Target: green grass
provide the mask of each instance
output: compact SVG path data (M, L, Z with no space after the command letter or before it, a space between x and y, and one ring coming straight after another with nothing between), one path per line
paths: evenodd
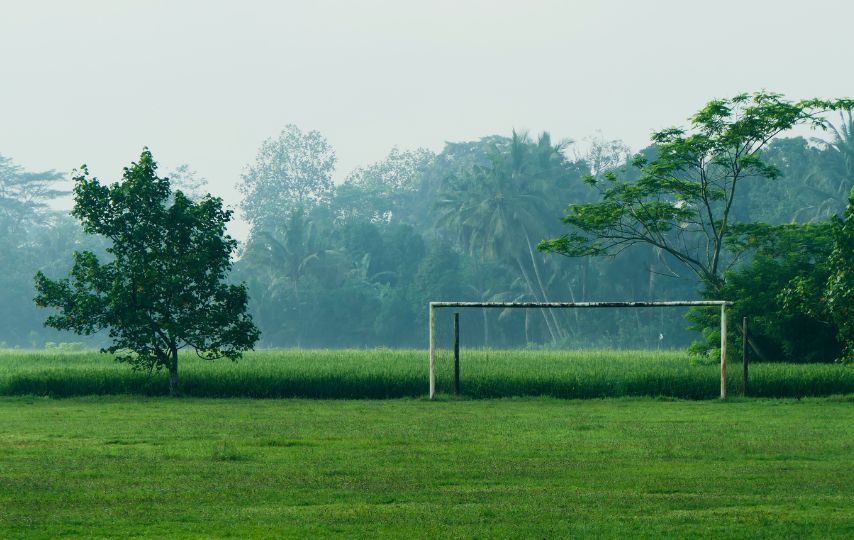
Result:
M694 365L684 352L602 351L562 352L544 351L462 351L462 394L474 398L485 398L534 395L573 398L629 396L665 396L690 399L707 399L719 396L719 365ZM249 353L238 364L225 360L208 362L187 354L180 359L183 395L201 397L236 397L387 398L423 396L427 390L427 360L425 351L376 350L347 350L325 351L287 350ZM164 373L152 375L131 371L127 365L117 364L109 356L90 352L73 353L0 351L0 395L47 395L56 397L114 394L167 395L168 383ZM751 369L751 395L769 397L801 397L854 393L854 367L830 364L752 364ZM442 350L438 362L438 391L451 392L452 360L450 353ZM741 390L740 363L732 363L727 383L732 396Z
M0 538L115 537L225 537L310 538L331 536L421 538L644 538L853 538L854 532L854 403L850 398L791 400L677 401L644 398L582 401L541 398L428 402L424 400L208 400L116 396L57 399L28 397L0 398Z

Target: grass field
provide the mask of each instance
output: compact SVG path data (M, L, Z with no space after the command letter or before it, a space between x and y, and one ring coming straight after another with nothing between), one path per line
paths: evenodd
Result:
M715 398L719 395L719 365L694 365L684 352L599 351L567 352L527 351L462 351L462 394L469 397L548 396L567 398L634 396L664 396L691 399ZM427 391L427 356L425 351L376 350L346 350L324 351L286 350L249 353L238 364L225 360L207 362L187 354L180 359L183 395L201 397L234 397L387 398L423 396ZM132 372L128 366L115 363L110 356L91 352L74 353L0 351L0 395L48 395L56 397L114 394L164 395L168 393L167 375ZM829 364L752 364L750 395L769 397L823 396L854 393L854 367ZM443 350L438 359L438 391L448 393L452 390L452 356ZM741 363L732 363L728 375L730 395L737 395L741 388Z
M677 401L643 398L576 401L539 398L488 400L244 400L180 399L115 396L64 399L0 397L0 538L113 537L308 537L489 538L641 537L754 538L853 538L854 532L854 403L848 398L792 400Z

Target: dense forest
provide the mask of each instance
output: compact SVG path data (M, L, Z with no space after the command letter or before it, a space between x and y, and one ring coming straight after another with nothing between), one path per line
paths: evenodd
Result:
M551 301L696 299L708 294L703 285L669 253L653 246L631 246L615 256L564 256L538 251L538 243L566 232L561 219L568 205L597 201L596 179L619 177L618 183L637 179L636 155L655 160L659 147L654 143L636 154L619 141L596 139L579 144L518 132L447 144L441 151L392 149L384 160L350 172L342 183L333 182L336 154L322 134L290 125L264 143L240 179L241 213L251 226L251 234L238 250L231 280L248 283L251 313L261 332L260 347L425 347L428 300ZM854 121L848 112L831 119L832 128L820 138L777 137L764 147L761 156L781 174L775 178L754 178L744 183L732 207L733 222L759 222L776 228L772 239L751 247L746 256L728 271L721 293L736 303L732 318L751 317L757 355L767 360L832 361L841 355L835 323L797 299L797 292L826 279L839 217L845 213L854 181ZM60 196L61 173L23 171L9 156L0 160L0 346L30 348L70 346L84 338L43 328L46 313L33 305L33 277L37 270L54 277L66 274L75 248L104 252L97 238L86 236L72 217L49 209L48 202ZM473 310L463 313L465 347L662 348L692 347L703 354L713 342L716 322L710 313L647 309L590 311L518 310ZM168 174L174 186L193 198L203 195L207 186L187 165ZM442 321L439 340L448 340L448 321ZM92 336L85 345L100 345L99 336Z

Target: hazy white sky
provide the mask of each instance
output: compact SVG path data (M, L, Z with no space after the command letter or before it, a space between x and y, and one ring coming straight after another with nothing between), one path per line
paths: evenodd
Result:
M65 173L85 162L101 179L113 181L147 144L165 172L185 161L209 180L212 191L236 205L235 183L263 140L278 133L288 122L324 133L339 154L338 179L354 167L382 159L392 146L440 150L443 144L517 129L550 130L555 138L582 139L599 131L608 138L622 138L635 149L645 145L652 130L681 123L709 99L766 88L794 98L854 96L854 4L851 0L769 1L610 0L520 1L212 1L0 1L0 152L30 170L54 168Z

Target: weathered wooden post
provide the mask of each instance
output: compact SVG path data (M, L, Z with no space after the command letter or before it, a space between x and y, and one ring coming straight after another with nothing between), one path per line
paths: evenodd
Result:
M725 400L726 396L726 356L727 336L726 303L721 303L721 347L720 345L721 352L720 365L721 375L720 398Z
M433 400L435 396L435 311L432 301L429 305L429 399Z
M748 337L748 321L747 317L743 317L743 326L742 330L743 338L742 356L743 364L743 378L742 395L747 397L748 393L748 353L747 349Z
M460 354L459 331L459 312L455 312L454 315L454 394L459 396L460 386Z

